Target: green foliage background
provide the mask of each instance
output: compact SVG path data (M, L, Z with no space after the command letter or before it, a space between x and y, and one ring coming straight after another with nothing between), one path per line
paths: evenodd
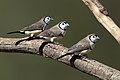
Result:
M71 26L69 28L66 35L60 42L61 43L65 45L63 46L69 47L90 33L95 33L99 35L101 39L97 44L94 50L88 56L103 63L108 65L117 69L120 69L120 63L119 65L120 57L120 46L112 36L106 31L102 25L98 23L98 22L90 11L81 0L0 0L0 37L23 37L23 35L13 34L15 35L8 35L6 34L7 32L20 29L35 22L45 15L49 15L53 17L55 20L49 26L49 27L54 25L60 21L65 20L69 22ZM50 59L41 57L42 56L30 55L16 54L12 54L0 52L0 80L79 80L99 80L84 73L78 71L66 65ZM120 0L114 0L116 1L110 0L100 0L103 5L107 8L110 16L119 26L120 24L120 13L119 9L120 5Z

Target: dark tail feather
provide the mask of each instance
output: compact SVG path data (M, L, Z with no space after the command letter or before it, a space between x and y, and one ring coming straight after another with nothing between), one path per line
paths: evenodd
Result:
M25 39L22 39L16 42L15 44L16 46L22 42L25 41L33 40L35 38L31 37L29 37Z
M20 40L15 43L16 46L19 44L23 41L25 41L25 39L21 40Z
M62 55L56 59L59 59L65 56L75 54L73 53L67 53L63 55Z
M45 38L35 37L29 37L25 39L22 39L16 42L15 44L16 46L21 43L21 42L26 41L37 39L44 39L45 41Z
M15 31L11 32L6 33L8 34L18 33L25 34L24 32L20 31Z

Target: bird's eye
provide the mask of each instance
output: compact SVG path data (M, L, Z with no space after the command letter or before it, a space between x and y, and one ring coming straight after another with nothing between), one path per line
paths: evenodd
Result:
M46 19L51 19L49 17Z
M62 23L62 25L65 25L65 23Z
M95 38L95 36L92 37Z

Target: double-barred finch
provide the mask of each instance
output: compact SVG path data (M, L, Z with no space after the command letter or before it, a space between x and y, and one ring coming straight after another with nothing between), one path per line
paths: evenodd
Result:
M80 55L85 55L91 51L92 49L93 51L93 47L94 48L96 43L100 38L99 39L98 35L94 34L90 34L84 38L74 45L68 49L68 52L64 55L63 55L56 59L59 59L67 55L73 55L71 54L82 56Z
M46 29L46 28L49 23L49 22L55 20L51 17L49 16L45 16L38 21L39 22L34 23L29 26L26 27L20 30L7 33L7 34L18 33L23 34L30 35L30 37L31 37L35 36L39 34Z
M65 21L61 21L63 22L60 22L56 25L45 31L38 35L40 38L43 38L48 41L53 42L56 40L58 40L62 38L63 38L66 33L67 28L69 27L69 23Z
M61 21L63 22L60 22L54 26L49 29L42 32L38 35L35 37L21 40L17 41L15 45L17 45L21 42L25 40L29 40L38 39L44 39L49 42L50 41L51 42L55 42L53 41L58 40L64 37L64 36L66 32L68 26L69 28L69 23L65 21Z

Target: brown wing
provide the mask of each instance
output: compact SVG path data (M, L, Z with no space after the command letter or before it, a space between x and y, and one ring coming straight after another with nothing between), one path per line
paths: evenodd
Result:
M69 48L67 53L57 58L58 59L59 59L65 56L73 54L77 52L81 52L81 51L89 49L89 45L87 44L88 45L84 45L80 44L83 42L81 41L71 47Z
M58 31L48 30L46 30L39 35L38 36L51 37L56 37L61 35L61 32L60 31L56 32Z
M86 41L83 41L79 42L71 47L69 48L68 53L79 52L84 51L82 50L86 50L90 48L90 44Z
M22 31L29 31L40 30L44 30L45 26L45 24L39 23L35 23L31 25L22 29Z

